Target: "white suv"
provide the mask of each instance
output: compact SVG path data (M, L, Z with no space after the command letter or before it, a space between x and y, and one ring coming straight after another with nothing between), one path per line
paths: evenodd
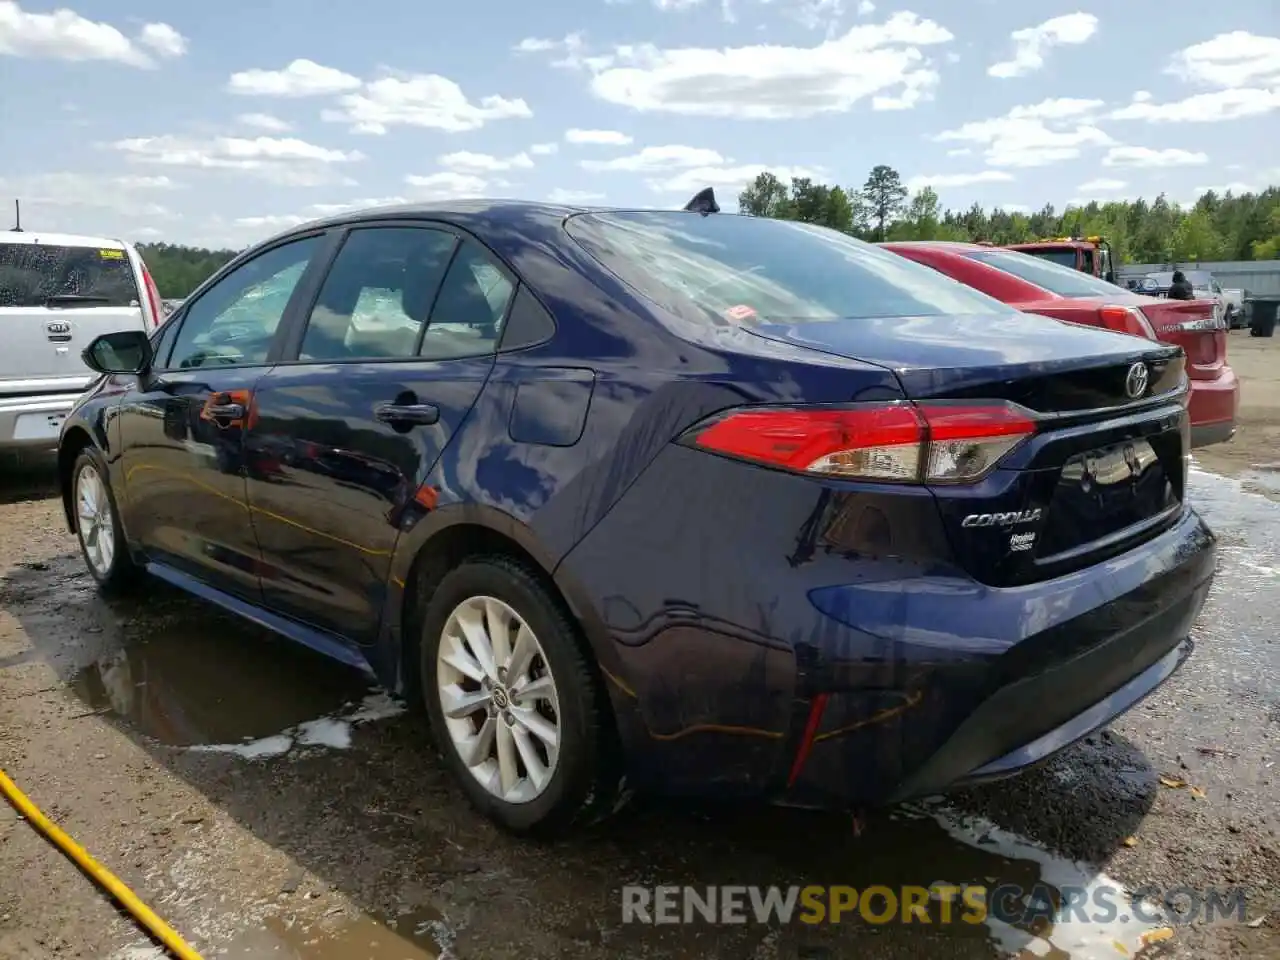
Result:
M0 234L0 453L56 448L63 418L95 375L81 360L81 352L97 335L131 329L154 330L165 316L157 289L135 246L118 240L81 236L13 231Z

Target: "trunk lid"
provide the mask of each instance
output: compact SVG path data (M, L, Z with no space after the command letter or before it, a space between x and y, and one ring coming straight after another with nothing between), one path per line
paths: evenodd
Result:
M899 377L905 394L912 400L1007 400L1037 413L1040 427L991 473L975 484L931 487L956 560L979 581L1008 586L1058 576L1122 552L1168 528L1183 511L1189 431L1186 407L1185 359L1180 348L1163 343L1041 317L1014 314L1006 318L964 317L816 322L792 325L762 325L751 329L757 335L887 367Z
M127 250L113 240L90 245L64 237L20 234L0 239L0 343L0 394L19 395L41 392L76 392L93 379L94 373L80 360L80 353L97 335L132 329L146 329L134 266Z
M1216 303L1211 300L1197 300L1185 301L1151 298L1140 298L1143 302L1137 305L1151 325L1158 339L1181 347L1187 356L1187 374L1193 379L1211 380L1221 376L1227 358L1227 330L1216 309Z

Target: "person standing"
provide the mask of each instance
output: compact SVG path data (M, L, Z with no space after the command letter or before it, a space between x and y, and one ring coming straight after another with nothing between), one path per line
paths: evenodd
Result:
M1194 288L1182 271L1178 270L1173 273L1171 289L1170 287L1168 298L1179 300L1190 300L1195 299Z

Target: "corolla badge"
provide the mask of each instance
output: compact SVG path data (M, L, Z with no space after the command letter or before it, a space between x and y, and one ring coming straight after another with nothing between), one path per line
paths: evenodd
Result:
M963 528L984 527L1008 527L1035 522L1040 519L1043 511L1039 508L1034 508L1029 510L982 514L971 514L964 517L961 524Z
M1149 385L1149 371L1146 363L1138 362L1130 366L1125 382L1125 390L1128 397L1132 399L1136 399L1144 395Z

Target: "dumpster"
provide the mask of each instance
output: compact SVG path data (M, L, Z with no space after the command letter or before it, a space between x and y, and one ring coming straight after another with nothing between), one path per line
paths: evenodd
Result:
M1253 297L1249 302L1250 324L1250 335L1256 337L1273 337L1277 323L1277 315L1280 310L1280 296Z

